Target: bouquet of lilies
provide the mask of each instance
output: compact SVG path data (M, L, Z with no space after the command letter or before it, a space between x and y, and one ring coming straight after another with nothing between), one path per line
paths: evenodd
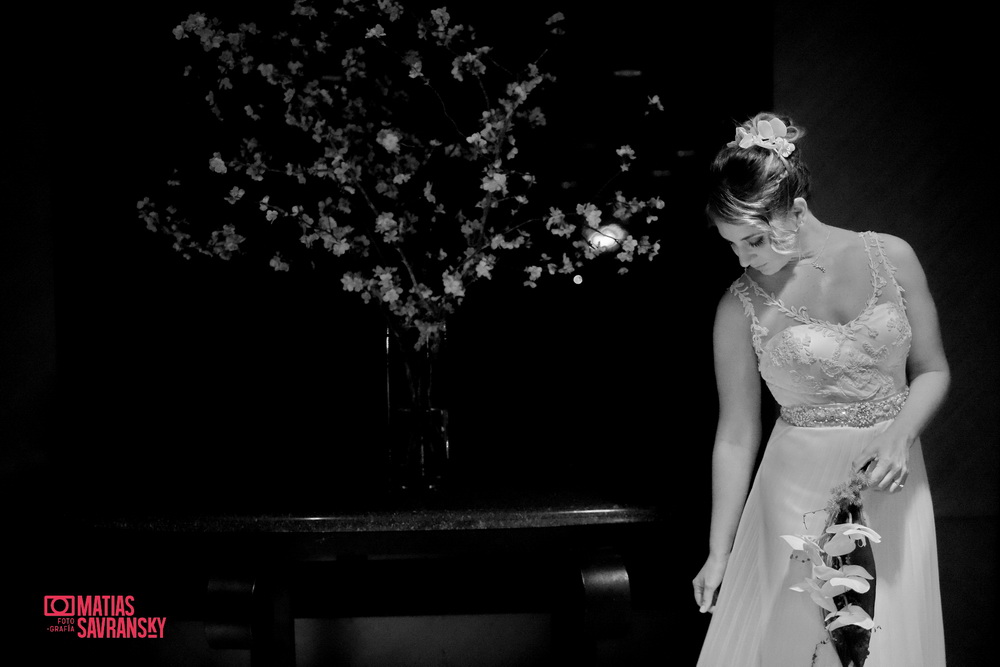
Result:
M826 508L827 520L821 535L781 535L794 550L804 553L811 565L811 575L791 590L807 593L824 611L824 623L843 666L863 667L868 656L871 632L874 627L875 581L875 564L871 543L880 543L881 537L867 525L860 493L868 486L869 480L865 470L853 474L848 481L834 488Z

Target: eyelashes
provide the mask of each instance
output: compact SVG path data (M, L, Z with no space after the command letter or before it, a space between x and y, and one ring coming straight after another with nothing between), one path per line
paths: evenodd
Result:
M766 240L766 236L760 236L746 242L748 245L754 248L757 248L762 246ZM736 243L731 241L727 244L735 251L736 247Z

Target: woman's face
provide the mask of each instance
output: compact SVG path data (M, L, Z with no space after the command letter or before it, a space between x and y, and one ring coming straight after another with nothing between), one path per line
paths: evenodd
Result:
M768 234L748 224L733 224L720 221L716 221L716 226L719 233L729 244L734 253L738 256L741 266L753 269L764 275L772 275L783 269L795 256L779 253L771 248L770 239Z

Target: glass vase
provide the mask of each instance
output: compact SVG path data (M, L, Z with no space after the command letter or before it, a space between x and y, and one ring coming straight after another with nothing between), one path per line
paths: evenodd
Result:
M429 337L425 332L423 338L417 329L386 329L386 357L388 444L390 483L393 490L403 492L431 492L441 490L446 483L449 468L450 448L447 400L446 335L443 323Z

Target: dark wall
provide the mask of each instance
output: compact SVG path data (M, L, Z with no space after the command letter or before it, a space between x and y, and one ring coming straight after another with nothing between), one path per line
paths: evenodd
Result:
M961 20L962 30L954 33L940 25L933 15L865 7L863 12L832 5L776 2L774 103L807 127L809 134L800 144L814 177L813 209L822 221L858 230L873 229L903 237L913 246L924 267L936 304L952 375L951 394L922 439L935 504L949 664L978 664L986 649L987 628L995 621L998 487L998 389L996 268L992 248L996 215L989 193L993 192L993 159L984 133L994 112L984 97L990 62L983 12L960 6L948 10Z

